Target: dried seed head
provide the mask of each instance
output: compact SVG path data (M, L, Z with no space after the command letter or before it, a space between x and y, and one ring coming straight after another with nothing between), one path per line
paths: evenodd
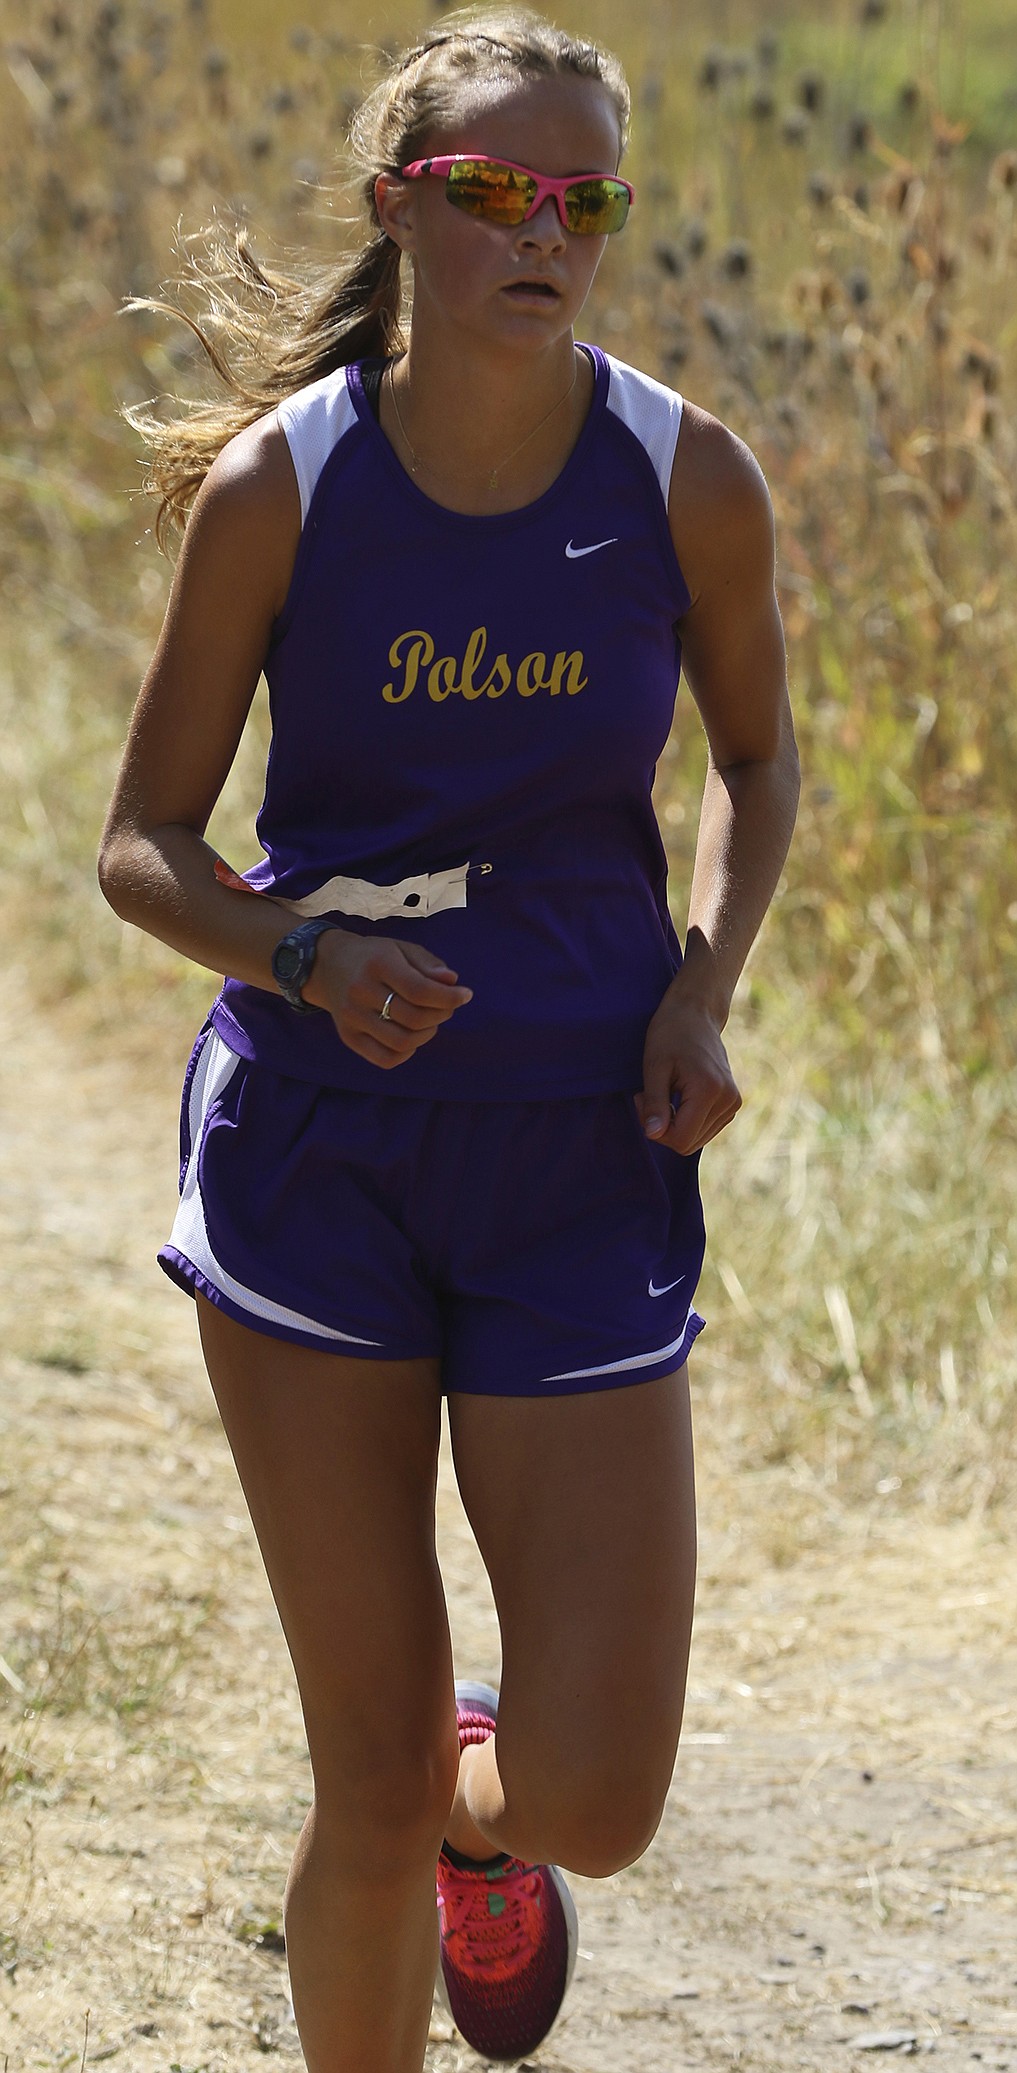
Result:
M870 118L863 113L856 113L850 118L847 128L847 142L849 153L860 153L868 149L871 143L873 130Z
M862 25L869 25L878 23L886 19L887 9L887 0L862 0L859 9L859 19Z
M938 110L933 110L932 121L935 155L940 158L947 158L957 146L963 142L969 132L970 126L962 122L954 124L950 123Z
M856 365L861 377L872 390L878 404L884 405L893 399L894 391L891 370L891 357L887 348L881 341L868 338L858 356Z
M791 108L786 110L782 119L782 135L786 143L801 146L807 141L810 131L809 117L802 108Z
M905 114L912 114L916 112L920 104L921 98L921 89L918 82L912 79L902 82L898 90L897 99L897 104L900 111Z
M653 247L653 259L662 272L671 277L678 278L682 276L685 270L685 259L677 244L669 240L658 240Z
M767 29L761 32L756 41L756 53L759 64L764 70L773 70L779 61L780 47L778 37L773 30Z
M825 82L821 74L810 70L800 76L797 87L798 99L802 107L812 113L819 112L825 101Z
M700 65L697 81L700 88L706 91L717 91L721 85L727 68L726 54L720 46L711 46L704 55Z
M990 190L996 192L1012 190L1017 186L1017 151L1009 149L998 154L990 169L988 183Z
M917 174L910 167L895 170L878 184L877 193L880 203L899 214L903 214L907 208L920 198L922 184Z
M210 80L220 79L226 74L229 68L229 62L226 52L216 47L212 47L205 54L203 67L206 77Z
M706 226L701 218L691 218L686 226L684 234L686 251L694 259L701 257L707 248L708 234Z
M810 334L798 326L769 327L763 332L761 341L765 351L773 358L781 357L792 371L813 353L816 345Z
M807 194L810 201L817 206L822 207L828 206L832 200L835 190L835 183L831 175L825 171L817 170L811 174L807 183Z
M998 356L988 347L977 341L967 343L959 364L959 373L978 380L986 393L994 394L998 391L1000 378L1000 362Z
M751 248L743 239L733 239L722 250L719 261L722 271L731 279L745 278L752 270L753 261Z
M801 310L824 313L837 306L841 300L841 287L836 275L830 269L804 269L797 273L789 283L790 300Z
M975 487L977 463L973 454L963 447L933 448L928 457L927 468L934 488L938 494L943 512L949 516L956 515L968 501Z
M850 301L858 307L870 299L872 291L870 277L866 269L855 266L846 273L844 285Z
M776 109L776 99L770 88L765 85L759 85L754 88L748 103L748 111L751 117L758 121L772 119Z
M1000 429L1001 413L997 400L986 398L981 406L981 422L978 435L985 444L993 443L997 437Z
M730 347L737 337L738 325L732 314L721 305L704 300L700 313L702 323L717 343L724 348Z

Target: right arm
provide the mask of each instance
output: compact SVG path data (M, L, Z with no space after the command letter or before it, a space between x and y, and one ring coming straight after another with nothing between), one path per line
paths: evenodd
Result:
M280 902L231 889L215 877L216 852L204 840L205 829L234 759L279 612L287 593L300 532L299 498L285 436L273 419L262 419L227 443L203 481L188 521L159 641L139 694L101 844L98 881L116 913L210 969L277 993L270 962L273 949L297 918ZM394 1067L427 1041L470 993L440 959L419 945L337 929L323 933L304 998L331 1013L342 1041L375 1064ZM388 991L396 993L390 1021L379 1021L379 1010Z

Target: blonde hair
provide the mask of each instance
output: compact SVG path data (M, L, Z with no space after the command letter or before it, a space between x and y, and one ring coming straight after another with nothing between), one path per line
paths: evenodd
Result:
M274 408L281 399L356 358L392 354L402 347L400 249L381 228L373 190L379 172L397 172L457 118L465 83L479 78L571 74L601 84L614 104L622 150L627 139L631 101L622 68L610 51L571 36L525 8L495 6L458 11L396 58L352 119L349 154L371 235L341 268L305 262L300 279L256 260L244 225L225 237L217 223L184 241L205 246L167 286L199 288L208 306L203 325L177 303L144 297L126 299L122 309L168 313L186 322L229 392L225 398L194 405L186 418L167 422L129 405L121 413L149 447L149 470L141 489L160 496L154 534L165 552L173 528L183 531L193 499L212 462L228 440Z

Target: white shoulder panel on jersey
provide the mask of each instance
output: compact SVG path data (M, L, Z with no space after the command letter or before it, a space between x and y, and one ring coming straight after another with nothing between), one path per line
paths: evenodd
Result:
M645 448L653 464L665 503L668 499L673 462L681 424L683 399L681 395L640 371L607 355L610 378L607 405L626 425Z
M340 439L356 422L356 412L348 390L346 367L340 367L283 400L277 407L277 417L287 439L300 491L302 526L306 519L317 481L330 454Z

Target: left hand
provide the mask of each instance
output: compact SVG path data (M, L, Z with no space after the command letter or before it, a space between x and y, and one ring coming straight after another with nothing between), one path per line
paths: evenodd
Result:
M687 1156L699 1151L733 1119L743 1100L733 1077L718 1024L707 1008L691 999L683 999L676 987L671 988L649 1024L644 1051L644 1090L634 1098L642 1125L648 1138Z

